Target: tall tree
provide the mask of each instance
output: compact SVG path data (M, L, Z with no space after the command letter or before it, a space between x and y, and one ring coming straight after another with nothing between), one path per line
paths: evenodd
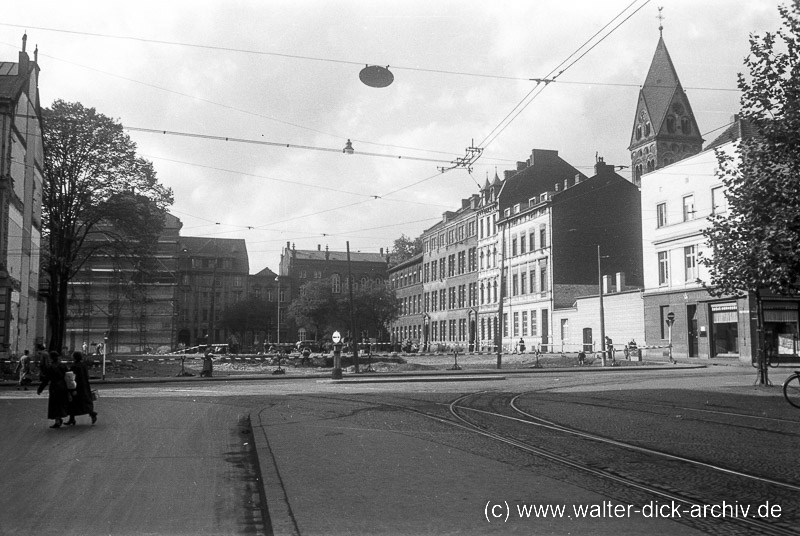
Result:
M296 324L314 334L316 340L324 332L337 325L337 321L341 316L341 309L339 301L333 293L330 279L317 279L305 283L301 288L300 295L292 301L287 311L289 318L293 319Z
M392 258L393 262L401 262L414 256L423 251L421 236L413 239L402 233L401 237L395 240L392 251Z
M260 298L255 297L251 297L247 299L230 306L225 309L222 317L221 326L225 329L236 334L240 340L244 339L244 335L249 332L255 334L259 332L267 332L275 317L275 312L268 302Z
M739 74L739 87L742 91L741 118L755 127L756 135L740 141L735 155L718 152L719 170L718 174L726 188L729 209L727 214L712 217L710 226L704 233L713 256L700 258L710 271L709 293L715 295L751 293L757 300L759 330L763 335L762 292L768 291L779 294L793 294L800 290L800 215L800 75L800 0L793 0L791 7L779 6L783 27L776 34L750 35L750 55L744 60L750 76ZM759 340L759 361L762 365L761 382L767 383L763 336Z
M43 129L45 176L42 204L43 236L43 269L49 279L50 289L47 297L48 315L50 330L49 349L60 350L64 343L66 331L68 283L90 256L103 254L141 263L146 261L163 225L166 208L172 203L172 192L158 183L152 163L137 156L135 145L124 132L121 124L81 104L56 100L49 109L43 110Z
M388 325L399 317L399 301L394 290L389 285L375 285L366 288L361 287L354 292L353 301L354 316L360 331L365 331L379 338L386 330Z

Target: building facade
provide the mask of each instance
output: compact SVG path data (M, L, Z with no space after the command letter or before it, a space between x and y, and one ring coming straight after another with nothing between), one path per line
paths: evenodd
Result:
M181 222L173 216L167 215L152 258L144 265L139 261L119 256L97 255L91 256L70 281L68 299L67 347L74 350L85 349L91 353L98 352L104 344L110 353L146 353L175 347L177 333L176 301L179 278L177 271L178 244ZM95 240L104 240L101 227L93 236Z
M0 62L0 357L20 355L26 350L34 351L36 343L42 342L44 334L44 306L39 297L40 252L42 229L41 208L44 165L41 112L39 99L38 80L39 75L38 52L34 50L34 60L30 61L26 48L27 36L23 36L22 47L17 62Z
M226 308L242 301L248 294L249 260L245 241L241 239L232 239L197 237L179 237L177 271L179 278L177 306L177 342L179 346L190 347L211 344L242 344L235 335L224 328L221 323Z
M728 213L724 186L716 174L718 164L715 150L731 155L736 154L736 141L729 141L744 129L736 119L730 129L720 137L724 142L711 144L707 150L682 162L644 176L642 181L644 257L645 261L645 315L648 344L655 340L667 345L671 339L675 354L709 359L734 360L749 363L757 359L759 340L757 329L757 305L754 296L745 295L714 297L704 288L703 283L709 281L708 269L698 262L699 257L712 255L701 232L711 224L708 219L711 215ZM767 344L780 360L797 355L800 311L798 298L768 295L763 297L764 333ZM668 313L673 313L675 319L671 329L666 322Z
M465 351L474 351L477 340L478 295L477 216L480 198L477 194L462 201L460 210L445 212L440 222L422 233L423 248L422 269L423 293L423 345L433 350L442 350L458 346Z
M406 343L410 345L414 344L422 350L427 350L427 335L424 331L424 327L427 323L423 303L423 275L422 271L423 254L420 253L389 268L388 272L389 284L395 290L399 305L399 318L390 325L391 342L395 345Z
M600 334L593 323L574 321L567 315L554 316L554 311L572 308L579 297L596 294L603 279L617 281L618 292L642 287L640 195L635 185L615 172L613 167L599 159L595 166L595 175L588 178L559 157L556 151L534 150L526 166L509 179L500 196L501 263L504 283L501 289L501 343L504 350L513 351L523 342L526 349L537 348L544 352L561 351L577 351L586 345L599 344Z

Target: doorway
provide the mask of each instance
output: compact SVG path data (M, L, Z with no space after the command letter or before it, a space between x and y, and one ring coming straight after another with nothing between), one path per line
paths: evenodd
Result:
M699 353L698 346L698 331L697 308L697 304L687 305L687 315L688 323L687 321L688 335L688 357L698 357Z

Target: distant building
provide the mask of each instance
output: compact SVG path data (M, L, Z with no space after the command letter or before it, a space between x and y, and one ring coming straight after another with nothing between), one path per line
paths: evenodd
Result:
M44 305L39 299L40 250L42 229L41 210L44 167L41 112L39 99L38 78L39 74L38 51L34 51L34 60L30 61L26 48L27 36L23 36L22 45L17 62L0 62L0 357L22 354L24 350L34 351L36 342L41 342L44 334Z
M390 328L391 341L396 344L410 341L424 350L427 338L423 330L427 319L423 310L423 277L422 270L423 254L420 253L389 268L388 273L389 283L396 293L400 308L399 315Z
M423 327L421 345L434 349L460 347L465 351L473 351L476 345L478 309L478 266L477 257L479 195L461 200L461 207L456 211L448 211L443 214L441 221L422 233L423 248L422 269L423 293Z
M379 253L366 253L351 251L348 259L347 251L330 251L326 245L324 252L319 244L316 250L297 250L288 241L281 255L279 271L279 282L283 297L280 302L287 304L300 294L300 289L305 283L315 280L328 280L335 295L348 291L348 272L352 278L354 288L372 285L384 285L388 276L389 261L388 250L385 255L382 248ZM281 306L281 341L293 341L306 339L310 334L304 329L295 325L286 316L286 309ZM358 339L378 337L382 334L370 333L359 333ZM349 321L343 321L342 335L349 331Z
M104 344L109 353L137 353L154 352L161 348L174 349L178 333L178 322L176 304L180 279L178 271L180 219L167 214L153 257L145 261L118 256L92 255L69 282L67 336L65 343L70 350L81 350L85 346L90 353L99 352ZM101 233L95 233L88 239L105 240Z
M238 339L221 325L225 309L243 300L248 294L249 260L245 241L241 239L233 239L198 237L180 237L178 243L178 272L180 281L177 307L177 342L188 347L209 344L242 344Z

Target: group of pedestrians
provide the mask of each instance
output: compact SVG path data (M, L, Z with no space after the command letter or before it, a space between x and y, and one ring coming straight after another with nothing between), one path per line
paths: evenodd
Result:
M94 409L94 402L89 377L88 367L83 361L83 354L79 351L74 352L72 366L68 368L66 364L62 362L60 353L54 351L48 353L40 345L39 352L40 384L36 393L40 395L48 387L48 408L47 417L55 421L51 428L59 428L63 425L76 425L75 416L90 415L92 425L97 422L97 413Z

